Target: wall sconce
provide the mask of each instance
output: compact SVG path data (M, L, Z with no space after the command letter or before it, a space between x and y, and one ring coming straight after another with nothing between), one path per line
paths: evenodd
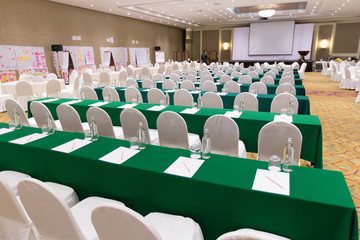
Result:
M229 50L229 43L228 42L224 42L223 47L223 48L225 51Z
M320 48L324 49L327 48L328 48L328 40L326 39L324 39L320 41Z

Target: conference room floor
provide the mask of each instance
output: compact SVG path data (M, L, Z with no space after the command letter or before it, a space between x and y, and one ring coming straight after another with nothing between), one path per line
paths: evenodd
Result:
M360 126L360 105L355 103L357 92L339 89L339 83L332 82L329 76L323 76L319 73L313 72L305 74L306 78L303 82L307 95L310 99L311 105L311 114L318 115L322 124L323 136L323 157L324 169L334 170L343 172L355 204L359 218L360 208L360 132L358 126ZM0 122L8 123L9 119L6 113L0 113ZM256 154L248 154L248 158L256 158Z

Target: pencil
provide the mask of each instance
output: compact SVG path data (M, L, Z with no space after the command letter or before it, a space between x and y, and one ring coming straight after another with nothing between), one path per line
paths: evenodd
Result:
M282 186L278 183L269 177L268 176L264 176L275 184L282 189L283 189L283 186Z
M191 172L187 165L183 162L182 162L188 171Z
M30 137L27 141L28 142L32 139L33 135L31 136Z

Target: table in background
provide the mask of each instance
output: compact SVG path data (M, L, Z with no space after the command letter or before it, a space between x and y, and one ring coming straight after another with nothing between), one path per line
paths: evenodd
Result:
M108 72L110 76L110 82L114 82L118 77L120 73L120 71L112 71ZM94 72L96 73L91 73L90 75L93 81L95 81L99 82L100 78L100 72Z

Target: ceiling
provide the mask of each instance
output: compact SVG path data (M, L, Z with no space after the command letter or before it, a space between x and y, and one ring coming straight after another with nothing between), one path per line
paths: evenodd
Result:
M229 27L259 21L259 16L257 12L261 9L273 8L278 11L270 20L324 21L352 19L360 20L360 0L310 0L306 1L302 0L254 0L250 1L246 0L48 0L50 1L94 10L156 23L182 28L196 28Z

